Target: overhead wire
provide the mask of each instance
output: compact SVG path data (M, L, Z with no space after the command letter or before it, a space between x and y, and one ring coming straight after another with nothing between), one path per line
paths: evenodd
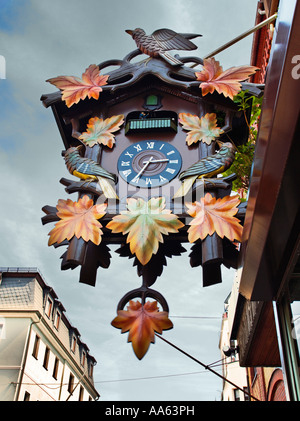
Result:
M227 378L221 375L216 371L212 369L209 365L206 365L199 360L189 354L171 342L167 340L160 335L156 333L155 332L155 336L159 338L168 344L182 353L208 370L215 374L221 378L225 381L229 383L236 388L240 390L244 393L248 395L252 398L257 401L259 401L259 399L252 395L251 394L240 387Z
M155 376L140 377L134 378L115 379L111 380L106 380L94 381L94 384L109 383L111 383L129 381L150 380L159 378L163 378L176 377L190 375L203 374L208 372L205 370L201 370L203 371L189 372L173 374L170 374ZM26 385L31 385L44 386L53 389L59 388L61 386L58 386L54 383L30 383L26 382L21 384ZM224 361L226 358L214 362L207 365L210 367L214 366L224 366L223 362L218 364L216 364L217 362ZM225 363L227 364L231 364L239 361L237 360L229 362ZM64 386L68 385L68 383L63 383L62 386ZM11 384L18 384L18 382L11 382ZM50 385L56 385L56 387L50 387Z

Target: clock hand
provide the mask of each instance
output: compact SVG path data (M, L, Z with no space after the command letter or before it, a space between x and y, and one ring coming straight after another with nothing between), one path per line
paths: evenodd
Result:
M136 181L141 175L145 170L150 163L152 162L153 156L151 156L149 160L144 163L145 164L139 172L132 180L132 181Z
M170 160L166 158L163 159L151 160L151 163L168 162ZM145 164L145 163L149 161L144 161L143 163Z

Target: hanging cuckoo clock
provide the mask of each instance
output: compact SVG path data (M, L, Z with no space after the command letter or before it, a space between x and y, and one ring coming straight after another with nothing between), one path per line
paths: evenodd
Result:
M184 243L193 243L189 265L202 267L203 287L221 282L221 265L236 267L238 254L236 242L240 241L244 211L237 196L230 193L234 176L226 177L219 176L233 163L236 146L245 143L248 138L248 129L244 116L233 101L233 96L241 90L248 90L250 95L260 96L261 92L258 86L244 82L257 69L250 66L235 67L224 72L219 63L214 59L203 60L196 57L171 56L168 49L196 49L190 39L197 35L179 34L166 29L153 32L152 37L159 49L151 52L138 38L139 32L129 31L140 48L130 53L122 60L115 59L87 67L81 77L61 76L47 80L60 90L54 93L43 95L41 99L45 107L51 107L64 145L62 155L72 179L63 177L60 181L68 194L78 194L75 198L60 199L56 206L44 206L43 224L56 222L49 234L49 245L66 246L61 265L62 270L81 267L79 281L95 286L98 268L108 268L110 264L109 243L119 243L118 255L132 259L143 285L128 293L118 302L118 317L112 323L121 329L123 317L144 311L149 319L160 313L162 329L170 328L172 324L167 317L168 307L166 299L151 287L162 273L168 258L185 253ZM159 312L155 304L149 304L145 297L152 297L164 310ZM150 56L145 60L132 61L143 52ZM144 354L139 348L133 341L136 354L140 359ZM117 69L106 74L105 69L115 65ZM142 304L135 304L134 298L142 299ZM128 303L128 310L123 310Z

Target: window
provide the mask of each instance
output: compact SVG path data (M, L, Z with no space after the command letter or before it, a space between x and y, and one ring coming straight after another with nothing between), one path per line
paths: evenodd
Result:
M244 393L244 399L246 401L250 401L250 399L249 394L247 394L249 393L248 389L248 387L243 387ZM244 392L248 392L248 393L246 393Z
M84 366L86 359L86 354L83 350L82 354L81 363L82 366Z
M126 118L125 127L125 134L140 133L147 132L158 132L173 131L177 132L178 118L177 114L172 111L164 110L166 111L134 111L129 113Z
M30 393L26 391L25 392L24 397L24 401L29 401L30 399Z
M251 378L251 385L253 386L254 383L257 377L257 369L256 367L252 367L250 368Z
M91 362L89 369L89 376L92 377L93 375L93 369L94 367L92 363Z
M240 401L240 390L238 389L234 389L234 400L236 401Z
M145 102L147 106L157 106L159 102L158 100L158 96L154 95L150 95L146 97Z
M48 366L50 353L50 349L47 347L46 346L45 351L43 365L43 367L47 370L48 370Z
M59 360L56 356L54 364L53 372L52 376L57 380L58 374Z
M73 393L74 387L74 377L72 373L70 373L69 381L68 386L68 391L69 393Z
M75 352L77 340L75 336L73 336L72 339L72 344L71 349L74 354Z
M84 390L83 386L80 386L79 397L79 401L83 401Z
M59 312L57 310L55 317L54 324L54 326L58 331L60 322L60 317L61 317Z
M49 318L50 318L51 314L52 307L53 305L53 300L52 302L51 298L48 297L46 304L45 311L46 316Z
M37 335L36 335L34 344L32 356L36 359L38 359L38 353L40 341L40 337Z

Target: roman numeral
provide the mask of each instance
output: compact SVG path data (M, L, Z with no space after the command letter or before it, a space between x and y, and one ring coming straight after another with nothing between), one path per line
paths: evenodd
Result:
M129 170L123 171L123 175L127 178L131 173L132 172L131 169L127 169Z
M127 151L125 154L125 155L130 157L131 159L134 155L135 154L131 154Z
M140 152L142 149L140 145L138 144L136 145L134 145L134 148L138 151L136 152Z

